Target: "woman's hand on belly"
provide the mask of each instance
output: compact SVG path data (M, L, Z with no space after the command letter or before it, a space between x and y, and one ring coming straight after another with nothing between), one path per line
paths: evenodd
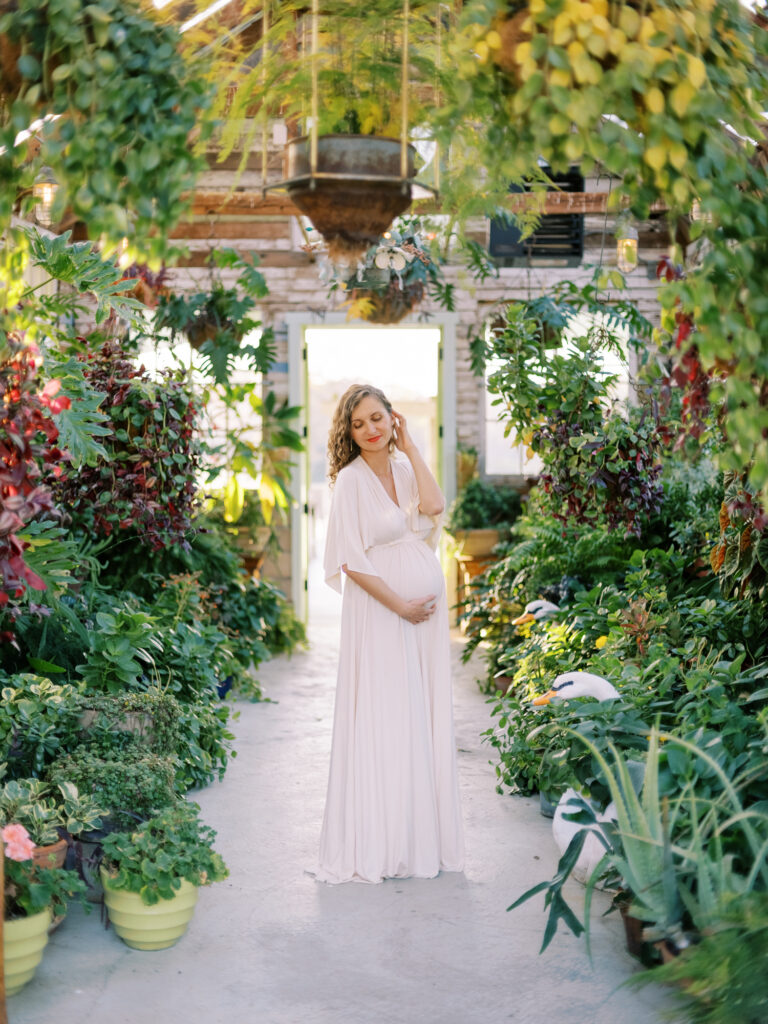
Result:
M436 595L428 595L428 596L411 600L404 603L404 608L399 612L400 616L413 624L418 624L428 620L434 614L437 604L436 599Z
M401 597L387 585L381 577L350 570L343 564L342 568L348 577L352 580L372 597L401 617L414 624L426 621L435 611L437 599L436 594L431 594L424 597L407 600Z

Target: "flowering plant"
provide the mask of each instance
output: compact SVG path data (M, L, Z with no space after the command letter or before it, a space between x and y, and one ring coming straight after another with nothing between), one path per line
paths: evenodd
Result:
M345 293L349 319L358 318L379 323L395 323L400 321L418 305L427 294L450 312L453 308L453 286L444 282L442 273L428 242L423 241L413 220L404 218L399 222L400 230L391 229L370 248L356 267L334 267L329 263L325 276L329 283L329 294L339 291ZM324 253L322 243L312 243L304 247L306 251Z
M34 845L25 827L17 823L10 823L4 827L0 833L4 845L5 861L3 901L5 920L35 915L48 907L64 904L68 899L85 892L85 884L73 872L57 868L40 867L33 860Z

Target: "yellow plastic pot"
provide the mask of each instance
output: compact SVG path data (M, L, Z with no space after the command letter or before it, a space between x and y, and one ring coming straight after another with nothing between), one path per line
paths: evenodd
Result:
M149 906L145 904L137 893L114 889L110 885L110 878L105 869L101 868L101 877L104 889L104 900L110 920L116 933L129 947L141 950L157 950L171 947L183 936L193 915L198 896L198 888L182 878L180 888L171 899L162 899L156 904Z
M42 959L43 951L48 941L48 930L52 916L50 908L28 917L4 921L3 949L6 991L8 997L18 993L32 978L38 965Z

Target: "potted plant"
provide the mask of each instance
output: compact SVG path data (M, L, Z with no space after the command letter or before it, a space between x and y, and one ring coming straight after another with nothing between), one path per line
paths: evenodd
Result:
M288 404L287 398L279 404L275 391L269 391L262 397L257 390L257 381L239 386L224 386L218 391L227 409L235 409L247 399L251 411L260 419L261 433L258 443L253 441L251 424L240 413L238 425L228 430L226 437L226 464L209 471L209 479L213 480L226 470L230 477L223 492L213 494L213 518L222 524L230 537L240 537L239 528L244 525L241 544L249 547L253 531L267 527L270 533L256 533L256 544L276 547L275 511L284 522L292 499L288 490L293 462L290 454L304 450L303 440L292 426L300 408ZM256 487L245 489L240 475L248 475L255 483ZM259 559L262 555L249 553L246 557Z
M177 764L175 756L162 756L149 751L139 742L124 733L121 748L113 747L102 754L83 744L52 765L47 777L52 784L71 780L80 790L93 793L105 810L100 827L81 833L73 843L78 869L89 887L88 898L93 901L101 899L101 888L97 869L103 840L113 831L131 828L177 800L175 781Z
M104 839L101 871L105 902L111 923L124 942L133 948L145 950L163 949L173 945L186 931L197 901L198 887L227 878L228 871L220 855L212 849L216 833L199 821L197 805L181 802L148 821L131 833L114 834Z
M406 142L410 126L423 125L442 71L436 59L438 33L433 6L413 2L408 19L383 0L375 0L363 7L340 0L324 2L318 15L318 46L313 54L312 18L305 0L289 0L274 7L265 40L258 39L259 65L252 80L244 81L227 104L228 117L248 117L256 87L262 105L253 127L254 139L268 118L284 118L291 134L284 153L284 181L272 187L284 189L325 239L332 259L358 259L410 205L416 168L416 149Z
M80 720L84 740L92 746L99 745L99 736L114 737L115 733L128 734L142 743L150 750L164 755L176 750L178 743L179 720L181 713L179 702L170 694L159 691L142 692L89 693L80 697L82 709Z
M103 816L108 817L109 823L123 828L132 826L137 819L144 819L177 799L174 783L176 767L172 751L163 755L151 752L141 743L126 737L121 749L114 748L101 754L85 745L76 748L53 764L46 775L50 783L71 782L80 790L90 792L104 809Z
M57 684L44 677L28 673L19 673L8 677L0 692L0 748L4 751L5 771L11 777L24 778L40 774L62 749L77 742L79 710L78 705L78 693L75 687L67 683Z
M458 548L459 556L474 559L487 558L500 539L502 528L511 526L520 513L522 496L513 488L494 484L479 478L469 479L449 508L446 529L454 538Z
M683 797L678 797L673 803L659 793L659 731L651 728L641 795L636 792L636 781L627 761L613 744L609 744L614 764L610 765L596 745L575 730L567 729L568 733L587 747L598 765L602 779L607 785L615 808L615 820L601 820L588 801L574 796L570 804L582 808L566 816L583 826L573 837L558 865L557 874L551 882L540 883L525 893L507 909L513 909L537 893L546 890L545 906L551 909L541 952L545 949L555 932L559 918L577 935L584 932L588 942L592 891L598 881L607 876L618 882L625 894L617 906L623 902L628 913L643 923L642 939L672 944L682 949L690 943L683 927L685 908L673 854L672 835L679 830L678 819L683 813ZM587 836L595 833L606 851L588 879L583 924L563 900L562 888L574 869Z
M31 778L7 781L0 791L0 824L13 822L24 826L34 845L33 858L40 866L62 868L66 856L67 840L63 833L73 836L101 827L101 818L105 811L91 794L79 792L78 788L69 781L54 785L44 780Z
M11 996L20 991L31 979L41 959L48 937L48 929L54 913L61 910L68 900L83 893L84 885L74 873L60 868L42 867L33 860L34 844L23 825L13 822L4 826L1 833L5 856L3 900L3 951L6 993Z
M418 234L418 224L403 222L380 238L375 245L370 247L353 273L333 274L329 294L339 291L344 294L349 318L358 318L377 323L397 323L417 307L427 293L449 309L453 308L452 286L444 284L439 266L428 246Z
M227 381L232 362L236 356L244 356L256 372L266 372L273 359L270 331L262 331L257 345L241 344L247 335L261 328L261 322L252 317L258 300L267 294L267 286L262 274L254 267L257 259L254 253L251 261L243 259L234 249L222 248L211 252L209 285L206 290L189 294L161 293L156 309L154 324L156 330L169 329L172 336L185 335L192 347L203 355L207 371L211 373L218 385ZM235 283L232 287L225 286L218 272L226 268L240 271Z

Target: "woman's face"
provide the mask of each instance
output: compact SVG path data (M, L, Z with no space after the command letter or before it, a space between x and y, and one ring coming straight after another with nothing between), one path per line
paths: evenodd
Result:
M365 396L353 410L350 422L350 428L351 438L363 452L374 452L387 450L392 433L392 418L382 403L373 396Z

